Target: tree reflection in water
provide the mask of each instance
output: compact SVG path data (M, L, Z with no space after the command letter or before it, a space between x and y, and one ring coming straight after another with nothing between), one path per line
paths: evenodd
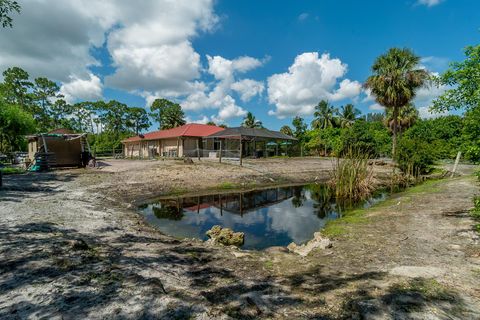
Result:
M165 219L177 221L181 220L184 217L183 208L179 208L175 206L172 206L162 205L160 206L154 206L153 205L152 210L155 216L159 219Z
M303 206L304 202L306 199L303 186L299 187L293 187L293 193L292 204L294 208L298 208L302 206Z

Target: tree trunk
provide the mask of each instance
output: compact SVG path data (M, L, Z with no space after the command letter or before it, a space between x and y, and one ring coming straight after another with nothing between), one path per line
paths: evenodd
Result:
M398 118L398 107L394 107L393 114L393 130L392 149L392 158L395 159L397 146L397 136Z

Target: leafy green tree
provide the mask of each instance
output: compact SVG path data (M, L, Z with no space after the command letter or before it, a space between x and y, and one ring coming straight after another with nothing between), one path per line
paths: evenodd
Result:
M8 103L18 105L28 111L31 101L29 90L33 87L33 83L29 81L29 74L24 70L18 67L7 68L3 73L4 81L0 86L0 94L5 98Z
M159 128L161 130L174 128L185 124L185 116L183 111L180 105L176 103L170 101L166 99L156 99L152 104L150 108L152 112L151 115L153 119L159 123Z
M404 131L412 126L419 118L419 112L412 104L408 104L400 110L398 117L397 128L397 132L401 134ZM393 109L387 109L385 117L385 122L389 129L393 132L394 121L393 120Z
M206 124L206 125L217 126L215 122L213 121L208 121Z
M29 109L34 117L38 122L40 130L45 131L51 128L52 122L50 117L52 112L51 108L55 100L64 97L59 92L60 88L55 82L48 79L44 77L39 77L34 80L33 93L32 91L31 97L32 103Z
M118 136L119 133L127 131L127 117L128 107L126 104L119 102L115 100L112 100L106 103L104 102L99 102L97 105L97 109L101 112L100 116L99 116L106 130L114 133Z
M352 104L348 104L346 105L341 107L341 109L338 114L338 121L340 125L340 127L344 128L351 127L361 113L361 111L353 106Z
M480 45L475 46L468 46L465 50L466 59L464 61L452 63L449 69L437 79L437 85L446 85L452 88L448 90L436 100L434 100L432 109L435 111L441 111L464 108L469 109L475 108L480 106Z
M388 154L391 142L390 136L387 129L381 122L373 122L357 121L351 127L342 130L340 139L341 143L339 150L340 155L351 151L360 152L363 154L367 154L371 156L383 156Z
M305 137L307 129L307 125L304 121L304 119L298 116L297 116L293 119L292 124L294 128L293 136L299 140L301 142L305 141Z
M420 57L416 55L409 49L392 48L387 53L382 55L376 59L372 67L372 74L365 83L365 87L371 90L372 94L378 103L388 109L392 109L393 131L392 156L395 155L397 140L398 117L400 110L411 102L415 97L417 91L426 84L429 77L429 73L419 65L420 61Z
M463 144L462 149L467 159L476 163L480 163L480 107L472 108L465 113L463 126L462 131Z
M17 106L9 104L4 101L0 100L0 150L3 152L19 150L24 142L24 135L35 132L35 122L32 116Z
M147 129L149 128L151 124L147 113L145 109L143 108L135 107L131 107L127 109L127 119L128 127L132 128L134 132L135 132L137 136L142 130Z
M294 134L290 126L286 125L285 125L281 127L280 132L287 135L291 136L295 135Z
M250 128L263 128L262 122L256 119L252 112L248 112L246 116L244 118L242 124L243 127Z
M317 129L324 129L329 128L335 126L337 121L336 119L337 109L327 102L329 101L321 100L316 107L315 105L314 119L311 124L312 128Z
M11 16L11 14L16 13L20 13L21 9L21 7L17 1L9 0L0 0L0 24L3 28L10 27L10 29L13 25L13 20Z

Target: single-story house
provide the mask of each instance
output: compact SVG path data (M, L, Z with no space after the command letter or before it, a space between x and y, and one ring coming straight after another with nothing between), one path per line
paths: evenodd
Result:
M87 138L87 134L83 133L73 133L67 129L62 128L51 131L47 133L36 134L27 136L28 142L28 160L35 165L37 170L47 169L51 167L71 167L84 166L88 160L90 149Z
M161 130L139 135L123 140L124 155L128 158L151 158L160 156L165 157L204 157L209 156L208 150L215 150L215 141L211 139L203 139L210 135L225 130L223 128L212 125L208 125L191 123L175 128L165 130Z
M296 142L297 139L278 131L269 130L265 128L232 127L210 135L206 139L211 139L220 145L220 150L219 155L222 157L228 157L239 158L240 160L245 157L254 157L254 158L280 155L281 149L285 149L285 155L287 147Z

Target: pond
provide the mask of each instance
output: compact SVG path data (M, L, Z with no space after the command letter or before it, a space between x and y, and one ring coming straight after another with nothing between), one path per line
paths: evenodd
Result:
M208 239L205 233L215 225L230 228L236 232L245 232L245 238L244 249L262 249L273 246L285 246L292 242L303 244L312 238L314 233L322 229L328 221L339 218L343 208L328 196L328 189L322 184L311 184L306 185L281 187L243 192L229 192L211 195L164 198L153 203L141 206L140 210L148 223L153 225L165 234L181 238L196 238L204 240ZM371 199L358 205L368 206L385 198L385 194L381 193Z

